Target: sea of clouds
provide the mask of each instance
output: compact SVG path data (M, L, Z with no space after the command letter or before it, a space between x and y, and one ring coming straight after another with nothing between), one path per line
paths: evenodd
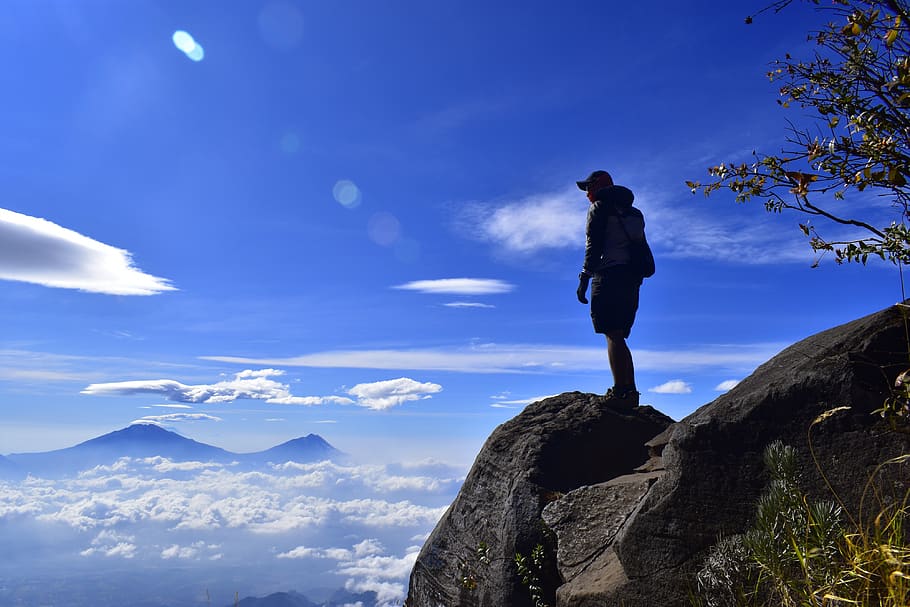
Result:
M122 605L125 591L133 597L132 604L167 605L230 605L234 596L259 596L279 591L343 587L353 592L376 591L380 606L401 605L419 548L461 486L464 471L433 461L414 464L372 465L285 462L250 471L227 464L176 462L157 457L138 459L124 458L65 479L28 478L22 481L0 481L0 542L11 556L0 565L0 605L51 604L62 595L70 607Z

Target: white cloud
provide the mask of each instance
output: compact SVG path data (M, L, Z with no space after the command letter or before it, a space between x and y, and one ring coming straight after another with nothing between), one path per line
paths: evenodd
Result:
M271 404L294 405L312 406L328 404L338 404L340 405L353 404L352 400L344 397L332 396L309 396L305 397L289 396L271 398L266 401Z
M285 371L276 369L263 369L259 370L245 370L236 374L235 377L239 379L256 378L263 378L275 376L281 376L285 375Z
M741 380L735 379L729 379L731 380L726 380L717 385L715 388L716 391L725 392L730 390L737 386Z
M380 554L385 550L381 543L375 539L367 539L353 546L353 553L355 557L370 556Z
M147 274L135 267L130 252L100 242L46 220L0 208L0 279L32 283L50 287L76 289L84 291L116 295L151 295L175 289L168 280Z
M120 544L138 544L138 540L111 530L124 526L139 531L146 525L164 525L167 529L210 533L237 530L265 536L326 527L357 527L390 533L392 538L403 529L425 531L439 520L463 479L389 474L383 466L343 466L327 462L273 466L272 472L232 470L230 466L196 462L174 462L158 457L142 459L124 458L114 466L99 466L75 478L51 480L32 477L18 484L0 483L0 521L25 515L41 522L61 524L76 530L98 532L92 554L126 554L128 549ZM376 549L364 543L356 549L364 555ZM411 499L386 500L383 495L406 496ZM188 552L178 553L170 546L175 557Z
M96 555L112 558L118 558L131 559L135 557L137 552L137 547L134 542L136 541L134 536L122 534L109 530L101 530L92 541L90 547L80 552L80 555L86 557Z
M480 295L508 293L514 289L514 285L498 279L454 278L446 279L424 280L414 281L392 287L396 289L411 290L431 294Z
M575 187L556 193L533 195L517 201L496 204L486 203L465 206L466 222L472 224L471 232L480 234L482 239L496 244L509 251L526 253L546 249L584 246L584 228L588 202Z
M192 409L193 407L188 405L182 404L156 404L154 405L150 405L150 407L164 408L173 409Z
M146 416L130 422L134 424L149 423L158 425L159 424L200 421L214 421L219 422L223 420L218 417L206 414L198 413L175 413L162 415Z
M682 380L671 380L660 385L648 389L649 392L664 394L688 394L692 392L692 386L688 383Z
M356 384L347 393L357 399L339 396L295 396L291 394L289 385L278 382L269 378L285 372L272 369L257 371L247 370L236 374L234 379L211 384L187 385L169 379L129 381L91 384L80 392L89 395L126 395L152 393L177 401L210 404L226 403L241 399L263 400L269 404L310 406L328 404L348 405L353 404L376 410L386 409L413 401L427 399L443 389L439 384L418 382L406 377L376 382ZM176 413L158 416L145 416L133 423L160 423L203 420L220 421L217 417L199 413Z
M276 558L284 559L321 558L322 552L316 549L299 546L291 550L277 554Z
M518 399L506 400L500 397L492 397L497 401L489 406L497 408L515 408L519 406L524 406L528 404L556 396L557 395L549 395L537 396L524 399Z
M458 308L469 308L492 309L496 307L493 305L476 302L451 302L442 304L447 307Z
M377 607L395 607L400 604L404 596L404 583L383 582L373 579L367 579L365 580L349 580L345 585L346 589L353 592L366 592L371 591L376 593L377 597Z
M181 546L177 544L173 544L161 550L160 557L165 560L175 559L188 560L197 560L203 556L212 560L217 560L222 556L216 552L220 547L220 545L214 544L208 544L203 541L198 541L188 546Z
M182 402L212 404L232 402L239 399L263 400L273 404L298 405L319 405L328 403L351 404L352 400L344 397L330 396L309 396L303 397L291 395L289 386L269 378L281 375L285 372L272 369L248 370L237 373L234 379L210 384L186 385L174 380L165 379L153 380L141 380L91 384L81 391L83 395L112 395L157 394L174 401Z
M356 592L373 591L377 593L378 605L399 605L404 596L404 586L402 582L408 578L419 553L419 546L409 546L402 557L393 556L386 554L386 549L378 539L369 538L353 545L350 549L337 547L321 549L299 546L288 551L277 554L278 559L301 559L308 558L338 560L336 572L349 577L344 586L349 590Z
M380 592L382 605L399 605L419 548L413 545L426 538L455 496L464 476L453 477L451 467L433 460L392 467L373 465L342 465L329 462L278 465L258 470L245 470L229 465L194 462L174 462L159 457L138 459L123 458L114 465L97 467L75 478L49 480L33 477L19 483L0 482L0 523L9 528L5 540L20 541L14 536L53 531L56 552L106 560L130 559L140 571L163 561L170 567L199 566L216 561L253 568L258 567L298 567L323 578L345 580L348 588ZM31 565L28 554L18 555L18 566L27 570ZM345 538L346 545L339 545L331 538Z
M376 410L382 410L401 405L407 402L431 398L431 394L440 392L443 388L438 384L417 382L411 378L401 378L370 383L357 384L347 392L356 397L359 405Z
M602 371L608 369L606 356L603 348L556 345L521 344L473 344L464 347L397 350L342 350L318 352L289 358L253 358L230 356L206 356L202 359L239 364L293 366L320 368L352 368L421 371L451 371L471 373L519 373L591 370ZM776 354L787 344L758 343L754 344L726 345L712 344L686 350L633 350L637 369L652 371L690 371L698 369L713 368L750 371Z

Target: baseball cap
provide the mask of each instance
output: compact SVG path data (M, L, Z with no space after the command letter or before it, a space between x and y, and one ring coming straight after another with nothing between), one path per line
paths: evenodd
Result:
M610 182L612 182L612 178L608 172L601 170L594 170L584 181L577 181L576 183L579 189L583 191L587 191L588 186L593 182L599 179L604 177L608 178Z

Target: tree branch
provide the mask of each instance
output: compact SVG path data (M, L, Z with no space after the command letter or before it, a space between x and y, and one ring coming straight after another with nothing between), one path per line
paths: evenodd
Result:
M796 198L801 199L801 203L805 208L810 209L816 214L823 216L837 223L844 225L850 225L866 229L880 238L885 238L885 234L869 224L858 220L848 219L844 219L836 216L813 205L806 196L799 196Z

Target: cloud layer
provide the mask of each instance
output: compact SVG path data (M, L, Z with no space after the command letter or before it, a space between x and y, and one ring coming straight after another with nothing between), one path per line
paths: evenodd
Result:
M147 274L135 267L130 252L97 241L44 219L29 216L0 208L0 279L26 282L47 286L116 295L151 295L176 289L168 280Z
M464 472L435 462L390 466L287 462L254 471L240 471L229 465L197 462L176 462L155 456L141 459L124 458L111 465L95 467L74 478L53 480L31 477L20 483L0 481L0 542L17 551L17 562L4 570L8 582L15 583L16 569L26 578L33 575L36 545L44 536L53 537L54 557L68 569L90 563L93 569L114 577L158 566L224 569L226 576L234 576L239 565L254 578L265 578L269 572L281 569L284 579L293 574L299 589L329 584L378 592L382 603L399 604L418 549L415 543L432 529L462 484Z
M510 292L515 286L499 279L453 278L446 279L422 280L414 281L393 287L397 289L417 291L423 293L434 294L479 295L498 294Z
M538 344L474 344L464 347L394 350L342 350L318 352L287 358L260 358L229 356L204 356L203 359L237 364L325 368L352 368L417 371L451 371L471 373L540 373L607 369L607 362L602 348ZM633 352L637 369L652 371L677 372L713 368L750 371L782 349L785 344L759 344L714 345L684 350L637 350Z
M187 385L172 379L142 380L91 384L80 392L87 395L122 395L153 394L181 403L222 404L242 399L261 400L271 404L312 406L330 404L348 405L353 404L376 410L382 410L413 401L431 398L431 395L442 390L442 386L434 383L424 383L408 378L400 378L356 385L346 392L356 399L339 396L295 396L290 393L290 386L270 378L284 375L285 371L274 369L240 371L233 379L210 384ZM200 414L171 414L158 416L147 416L142 419L153 422L176 421L189 421L193 419L218 419Z

